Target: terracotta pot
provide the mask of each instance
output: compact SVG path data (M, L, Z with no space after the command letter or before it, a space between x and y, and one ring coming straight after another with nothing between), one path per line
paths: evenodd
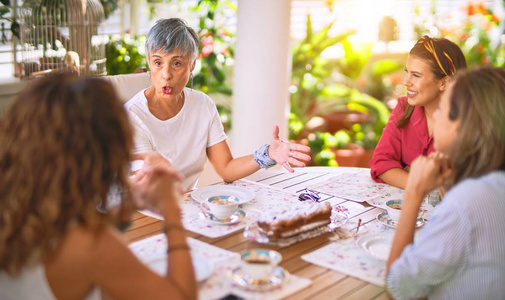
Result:
M327 131L333 134L337 132L338 130L343 129L349 130L354 123L362 124L366 123L370 121L370 116L369 114L353 111L348 111L344 112L334 112L323 115L322 117L325 122Z
M362 158L365 152L365 150L360 146L356 144L350 144L344 149L335 149L333 150L335 154L335 158L339 166L353 167L357 167L361 164Z
M367 168L369 168L369 162L371 159L373 155L374 151L374 149L365 149L363 154L360 159L360 162L358 163L358 167Z

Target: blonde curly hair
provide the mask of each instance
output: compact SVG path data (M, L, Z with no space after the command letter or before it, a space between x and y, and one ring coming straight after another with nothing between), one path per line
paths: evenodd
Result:
M100 78L81 78L66 73L35 80L28 85L9 109L0 125L0 172L2 176L0 183L0 269L12 274L18 273L23 267L39 263L48 259L72 226L81 225L97 232L108 222L127 221L133 208L127 181L128 167L132 145L132 131L126 114L111 85ZM107 206L107 195L111 186L118 184L124 197L115 218L98 212L97 205Z

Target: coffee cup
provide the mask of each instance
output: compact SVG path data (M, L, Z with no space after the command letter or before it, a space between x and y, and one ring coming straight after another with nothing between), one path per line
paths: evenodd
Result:
M387 211L390 219L398 223L401 213L402 200L390 200L386 202Z
M222 220L225 219L229 219L234 212L238 209L239 202L239 198L234 196L224 195L217 196L213 196L206 199L205 203L209 209L212 215L217 218Z
M272 275L274 270L282 260L282 255L278 252L273 250L265 249L248 249L240 253L241 257L241 266L244 277L245 280L251 281L255 283L259 281L269 281Z

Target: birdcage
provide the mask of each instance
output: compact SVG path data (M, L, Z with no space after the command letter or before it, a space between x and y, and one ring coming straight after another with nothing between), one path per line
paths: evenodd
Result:
M84 75L106 75L105 62L105 46L107 38L99 33L99 26L104 19L104 12L103 7L99 0L26 0L20 10L20 52L20 77L29 78L41 74L65 70L69 70Z

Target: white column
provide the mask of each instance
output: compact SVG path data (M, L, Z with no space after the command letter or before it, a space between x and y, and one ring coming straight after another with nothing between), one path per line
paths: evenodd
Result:
M130 0L130 35L133 37L137 35L138 33L138 16L140 11L139 8L140 4L140 0Z
M278 124L281 130L280 135L281 139L286 140L288 135L289 97L288 89L291 65L290 44L290 22L291 0L239 0L237 18L237 39L235 51L235 63L234 68L232 126L230 142L235 157L252 153L263 144L271 142L273 125Z

